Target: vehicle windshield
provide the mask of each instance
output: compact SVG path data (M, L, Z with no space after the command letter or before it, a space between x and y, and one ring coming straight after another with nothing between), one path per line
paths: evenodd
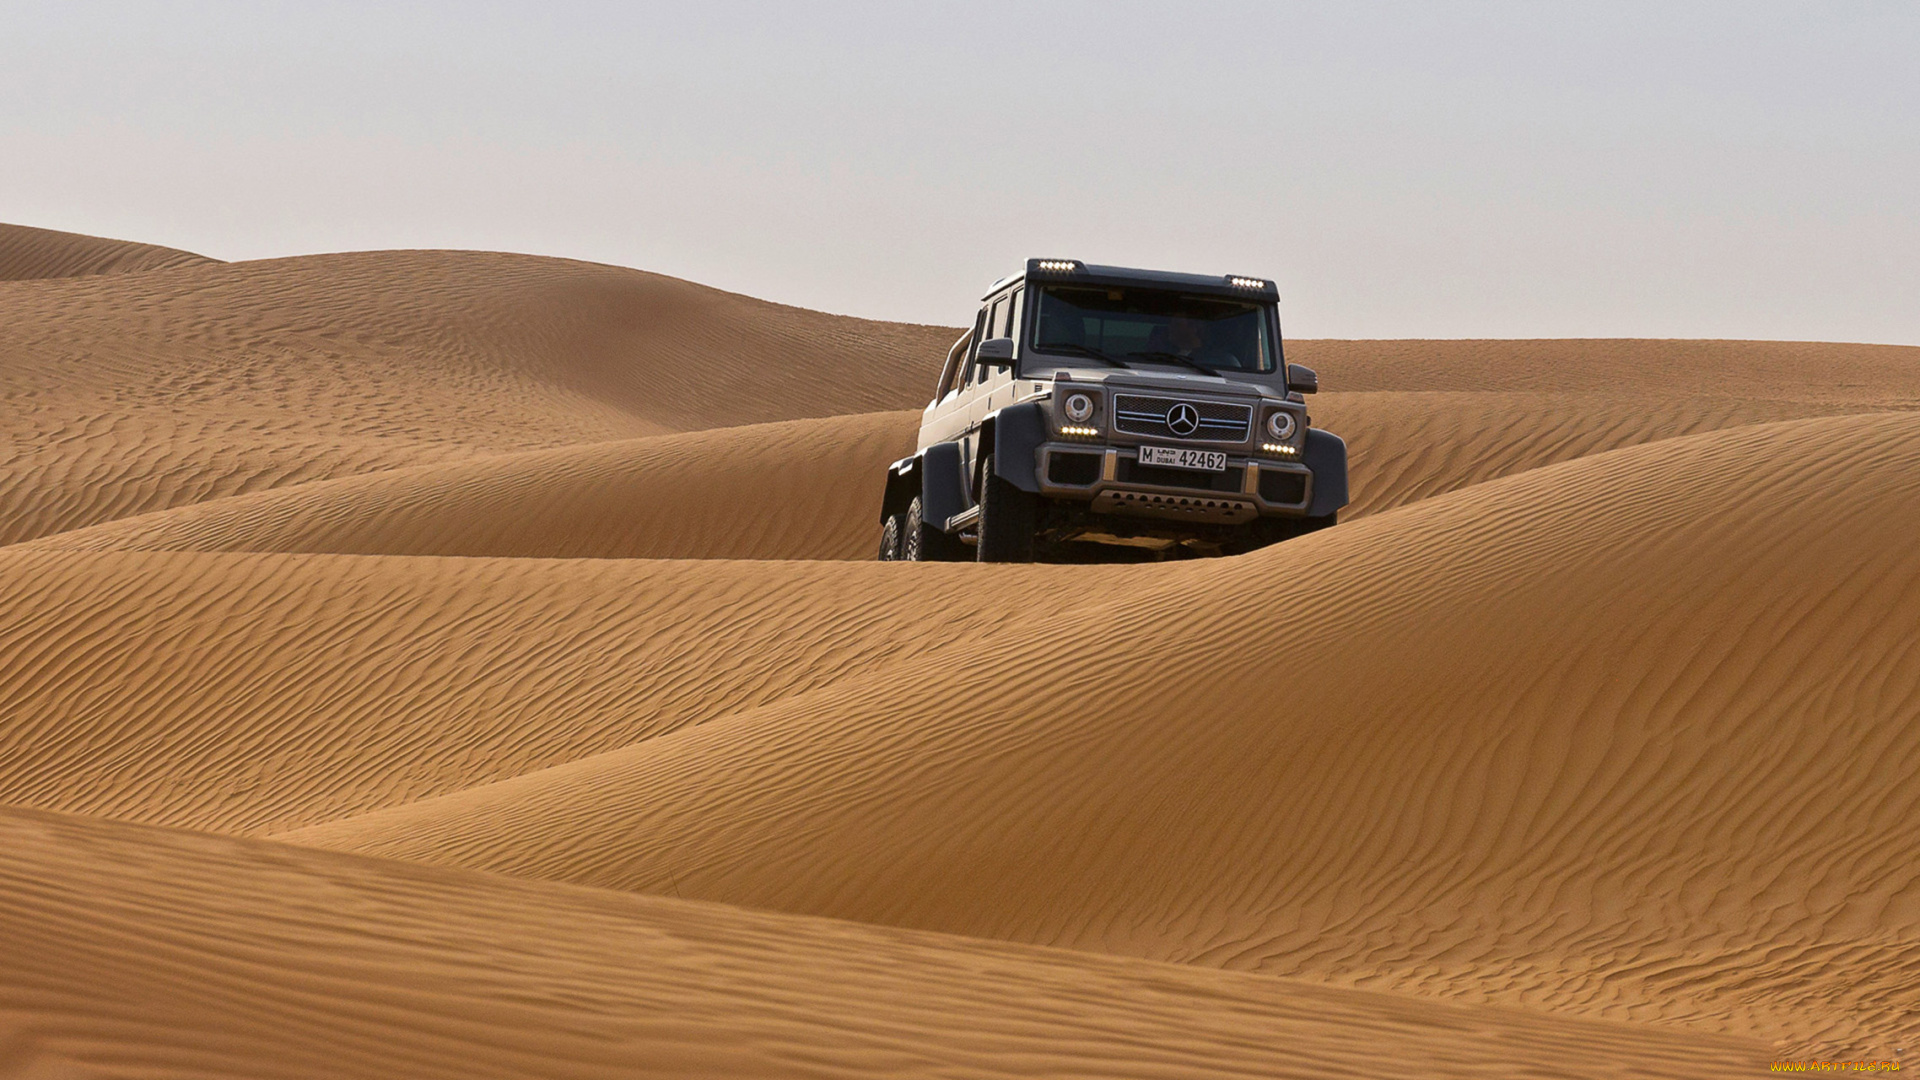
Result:
M1091 350L1131 365L1159 363L1218 371L1273 372L1275 351L1262 305L1220 297L1189 295L1159 289L1060 285L1041 288L1031 344L1036 351L1071 356Z

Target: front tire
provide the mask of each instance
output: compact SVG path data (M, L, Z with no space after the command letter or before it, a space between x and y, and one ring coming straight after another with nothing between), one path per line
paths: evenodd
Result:
M990 455L983 460L978 543L975 556L979 562L1025 563L1034 561L1035 541L1040 498L999 477L994 470L994 458Z
M924 520L922 499L916 495L910 503L901 538L899 558L904 561L961 561L968 557L964 543Z

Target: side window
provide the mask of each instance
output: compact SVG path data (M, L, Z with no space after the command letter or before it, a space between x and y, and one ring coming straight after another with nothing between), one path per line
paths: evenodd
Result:
M1024 288L1015 291L1012 295L1008 325L1004 333L1007 336L1015 338L1015 346L1016 356L1020 352L1018 339L1023 317L1024 305Z
M957 379L974 336L969 330L961 336L950 348L943 366L934 398L937 401L947 396L955 387Z
M966 365L957 385L963 388L969 385L975 376L975 360L979 343L983 340L987 332L987 308L983 306L977 318L966 353Z
M992 304L986 319L986 337L991 338L1005 336L1007 323L1007 315L1009 307L1009 299L1004 296ZM992 370L986 365L978 365L975 374L977 382L984 383Z

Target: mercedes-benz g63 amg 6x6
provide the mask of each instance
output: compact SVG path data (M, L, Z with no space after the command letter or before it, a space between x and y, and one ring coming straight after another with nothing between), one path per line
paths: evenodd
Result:
M1157 558L1242 552L1330 525L1348 500L1346 447L1341 438L1312 426L1303 396L1318 389L1315 372L1284 360L1274 283L1256 278L1183 274L1084 264L1076 260L1035 259L988 290L974 324L950 349L933 399L924 410L915 454L890 465L882 510L880 559L1007 562L1110 557Z

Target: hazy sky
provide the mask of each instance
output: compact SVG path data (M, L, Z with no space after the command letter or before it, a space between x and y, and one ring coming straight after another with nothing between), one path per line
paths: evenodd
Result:
M0 220L164 243L230 259L390 247L491 248L570 256L655 270L787 303L877 317L958 324L986 284L1033 255L1277 278L1291 336L1702 336L1920 342L1920 3L1365 3L535 4L0 4Z

